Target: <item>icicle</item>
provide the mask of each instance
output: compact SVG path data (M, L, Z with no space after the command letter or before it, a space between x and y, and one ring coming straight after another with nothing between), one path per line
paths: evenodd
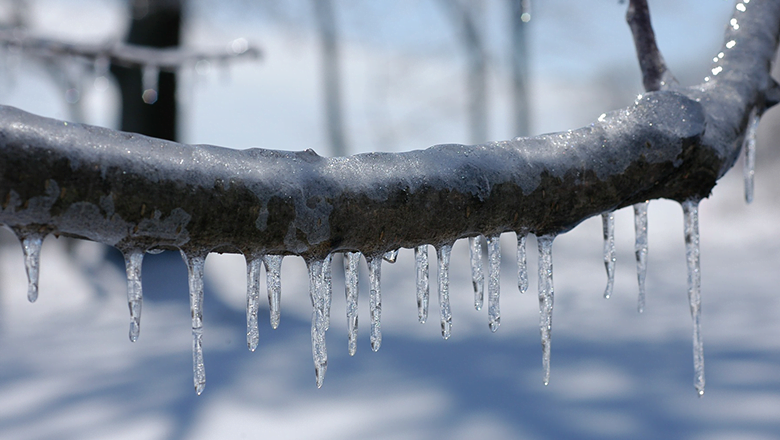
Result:
M527 291L528 287L527 260L526 262L526 233L517 233L517 261L518 283L518 288L521 294L523 294Z
M492 332L496 332L500 324L500 307L499 303L500 291L500 266L501 262L500 243L500 235L494 235L487 238L489 269L488 294L488 307L489 327Z
M205 261L208 252L198 252L189 254L182 250L181 255L188 269L189 290L192 326L192 331L193 341L192 345L193 359L193 378L195 390L198 395L202 393L205 387L205 370L202 346L203 314L203 294L204 285L203 281Z
M389 263L395 263L397 259L397 257L399 253L399 249L394 249L396 250L389 251L384 254L383 259Z
M358 318L358 283L359 279L358 274L358 267L360 256L360 252L347 252L345 255L344 269L345 267L345 291L347 308L346 309L348 334L348 351L350 356L354 356L357 346Z
M28 294L27 292L28 301L32 303L36 301L38 297L39 269L40 265L40 254L43 241L47 234L38 230L37 228L15 228L14 230L17 236L20 240L24 256L25 265L28 281Z
M262 262L263 264L262 256L256 255L247 256L247 303L246 307L247 329L247 343L249 351L255 351L259 342L259 329L258 320L260 283Z
M638 300L638 312L643 313L645 306L645 297L646 295L645 282L647 267L648 240L647 229L648 224L647 219L647 210L649 202L643 202L633 205L634 211L635 232L636 236L635 247L635 251L637 266L637 275L639 291Z
M324 292L324 309L325 331L329 330L330 318L330 312L332 301L332 254L329 254L325 259L323 263Z
M548 385L550 376L550 359L552 315L554 299L552 255L552 246L555 235L545 235L538 238L539 262L539 290L540 324L541 340L543 352L543 381L544 385Z
M688 269L688 294L690 309L693 321L693 344L694 370L694 385L699 396L703 396L705 383L704 370L703 346L700 323L701 313L701 282L699 236L698 213L698 200L688 200L682 203L685 223L684 230L686 249L686 257Z
M127 279L127 297L130 314L129 336L130 342L136 342L139 336L140 330L140 322L143 298L142 291L142 282L141 271L144 252L139 249L131 249L123 252L125 262Z
M747 203L753 202L754 190L755 158L756 134L760 119L758 108L755 106L751 112L743 143L744 157L744 162L743 171L745 190L745 198Z
M609 299L613 291L614 284L615 254L615 242L614 233L615 225L613 212L611 212L602 214L602 220L604 243L604 262L608 279L606 288L604 294L604 299Z
M327 352L325 340L325 320L326 292L324 264L324 260L311 260L307 262L309 275L309 290L312 307L312 323L311 330L312 352L315 369L315 374L317 387L321 389L327 368Z
M281 268L283 257L282 255L263 255L262 259L266 272L267 291L270 311L270 322L273 329L277 329L279 325L280 319L281 279Z
M484 289L484 277L482 259L482 236L481 235L474 237L469 237L470 260L471 266L472 281L474 292L474 306L477 311L481 310L483 305Z
M380 287L381 271L381 264L382 258L374 256L368 259L369 276L370 286L370 296L369 301L371 325L370 330L370 337L371 347L374 352L379 350L381 343L381 291Z
M416 276L418 319L421 324L426 322L428 314L429 292L429 270L428 249L428 245L422 245L415 248Z
M449 296L449 266L452 244L446 244L437 249L438 259L438 286L442 336L445 340L451 336L452 319Z
M158 66L154 65L147 65L143 67L142 76L142 99L147 104L153 104L157 101L158 95L158 86L160 70Z

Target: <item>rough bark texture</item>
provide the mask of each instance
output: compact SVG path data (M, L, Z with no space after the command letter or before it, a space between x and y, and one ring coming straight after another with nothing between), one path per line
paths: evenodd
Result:
M543 235L565 232L590 216L653 198L667 198L680 201L705 197L738 156L751 108L774 103L778 85L768 76L780 29L780 2L753 1L734 10L740 28L729 27L711 77L700 86L647 93L629 108L605 114L590 126L567 132L474 146L444 145L400 154L372 153L340 158L323 158L311 151L291 152L256 149L240 151L211 146L188 145L39 117L8 107L0 107L0 222L14 228L36 228L127 248L178 247L188 249L300 255L318 259L333 251L360 251L371 257L395 248L431 244L439 246L466 236L514 231Z

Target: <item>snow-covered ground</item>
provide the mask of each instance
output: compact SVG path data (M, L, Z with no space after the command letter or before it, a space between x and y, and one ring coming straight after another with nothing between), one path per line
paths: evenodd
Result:
M322 390L315 387L310 341L310 308L305 267L299 258L284 259L281 326L271 331L266 304L262 304L260 346L254 353L246 349L244 260L241 256L211 254L207 260L204 344L207 381L205 392L196 397L192 384L190 319L185 267L176 253L147 255L143 265L144 305L140 340L130 344L123 263L117 252L92 243L47 239L43 247L39 301L29 305L20 246L6 229L0 233L0 439L120 439L303 438L364 439L495 438L780 439L780 337L779 261L777 168L762 160L761 142L755 203L745 206L739 169L731 172L701 205L703 318L707 388L703 399L693 389L691 322L688 305L681 208L675 203L654 200L649 207L649 247L646 312L637 315L632 212L617 212L617 275L613 298L602 299L605 282L600 218L591 219L556 240L553 248L555 291L551 382L543 386L536 291L536 240L528 239L530 291L521 296L516 288L514 234L502 235L501 328L493 335L487 327L487 311L474 311L466 241L455 243L451 262L452 338L441 340L434 294L427 324L417 324L412 251L402 249L396 264L383 263L382 348L374 354L368 340L368 281L365 263L361 262L359 347L356 356L348 357L343 276L335 269L332 321L328 334L329 366ZM278 32L263 37L268 58L260 66L236 66L229 83L208 77L189 98L187 141L291 149L322 146L315 74L316 58L307 44L289 46ZM578 92L570 77L542 76L535 92L539 131L570 127L596 117L603 111L590 85ZM394 148L418 148L434 142L464 141L458 112L453 120L441 123L445 136L398 122ZM65 118L65 105L24 101L46 92L46 81L31 74L17 76L19 88L6 90L3 102ZM348 50L352 90L367 87L371 63L361 77L360 59L379 55L357 44ZM369 112L350 119L365 121L351 131L357 150L381 147ZM453 68L444 60L436 59L416 68L412 85L427 91L439 71ZM417 111L414 98L387 105L391 115ZM426 106L462 102L435 90L426 97ZM106 118L106 105L94 98L85 110L94 119ZM370 111L369 98L351 98L353 112ZM658 28L670 31L679 20L672 10ZM545 41L546 51L576 43ZM769 120L763 122L759 138L767 141ZM598 39L627 39L629 34L611 37L598 31ZM730 2L720 1L712 9L730 10ZM541 65L566 66L564 59ZM534 7L543 19L544 4ZM501 105L492 117L499 122ZM572 110L567 102L586 109Z

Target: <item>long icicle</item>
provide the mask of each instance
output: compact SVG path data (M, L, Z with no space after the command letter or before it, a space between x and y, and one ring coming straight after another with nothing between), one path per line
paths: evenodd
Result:
M311 332L312 354L314 363L315 371L316 384L318 388L322 387L327 367L327 352L325 338L325 308L326 304L325 293L326 288L325 283L324 260L309 260L307 262L309 277L309 292L312 305L312 317Z
M131 342L136 342L140 333L140 324L143 298L142 287L142 278L141 273L144 251L137 248L122 251L125 262L127 281L127 298L130 315L129 334L129 338Z
M428 314L429 294L429 270L428 245L422 245L415 248L416 280L416 288L418 312L418 321L422 324L426 322Z
M483 305L484 289L484 275L482 259L482 242L483 236L480 235L468 238L470 254L470 261L472 278L472 282L474 293L474 306L477 311L481 310Z
M330 320L330 312L332 301L332 264L333 254L329 254L325 259L323 263L324 301L324 308L325 330L329 330Z
M526 232L517 233L517 268L518 288L520 293L523 294L528 290L528 275L527 270L526 247Z
M488 291L488 315L489 327L492 332L496 332L500 325L500 267L501 263L500 240L500 235L497 234L487 237L488 257L489 266Z
M615 229L614 212L602 213L602 221L604 244L604 262L608 279L604 294L604 299L609 299L613 293L614 283L614 276L616 256L615 247L615 238L614 233Z
M205 260L208 252L198 251L192 253L181 250L181 255L187 266L192 326L193 381L196 392L199 396L203 392L206 382L204 361L202 345L203 315L204 281L203 283Z
M552 253L552 246L555 235L546 235L537 238L539 254L539 291L540 325L541 341L543 353L543 381L544 385L549 385L550 371L551 335L553 305L554 301L553 276Z
M449 296L449 266L452 244L445 244L437 249L438 263L438 291L440 310L442 336L446 341L451 335L452 319Z
M754 195L755 156L756 142L756 136L758 127L760 120L760 112L758 107L754 107L751 112L743 143L744 156L743 169L745 199L747 203L752 203Z
M372 256L367 259L369 272L370 292L369 303L371 324L370 325L370 342L372 350L376 352L380 348L381 342L381 311L382 307L381 300L381 268L382 256Z
M637 309L639 313L643 313L645 306L646 291L645 282L647 270L648 238L648 225L647 212L649 201L633 204L634 213L635 235L636 235L635 244L635 254L636 258L638 287L639 291Z
M262 262L262 256L258 255L247 255L247 303L246 307L247 329L247 343L249 351L255 351L259 342L259 331L258 316L260 299L259 299Z
M359 284L358 267L361 253L357 252L348 252L344 254L346 310L347 325L348 331L348 351L350 356L354 356L357 348L358 320L358 298Z
M38 296L39 270L40 266L40 255L42 244L48 232L42 232L38 227L12 228L19 239L23 252L26 272L28 280L28 289L27 296L29 302L33 303L37 300Z
M268 297L270 313L270 321L272 329L277 329L280 322L281 279L281 268L283 257L282 255L264 255L262 259L266 272L267 293Z
M703 342L701 332L701 285L698 206L699 200L686 200L682 205L684 216L684 230L688 271L688 296L693 326L694 385L700 397L704 394L705 381L704 370Z

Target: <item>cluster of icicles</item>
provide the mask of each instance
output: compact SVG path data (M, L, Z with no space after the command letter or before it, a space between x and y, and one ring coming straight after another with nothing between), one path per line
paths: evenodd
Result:
M698 199L682 202L688 276L688 296L693 325L694 385L699 395L703 395L705 382L702 338L700 327L701 305L701 284L698 219ZM332 293L331 256L307 261L312 312L311 339L317 386L321 388L327 367L325 333L329 328ZM280 320L281 270L283 255L247 255L247 342L250 350L255 351L259 341L258 316L260 297L261 269L265 267L271 326L276 329ZM188 269L191 313L194 385L198 395L205 389L205 377L202 344L203 275L207 251L191 252L182 250L181 255ZM539 261L538 268L538 291L544 384L549 384L552 316L554 298L552 256L553 235L537 236ZM141 268L144 249L123 249L127 276L127 295L131 321L129 333L130 340L135 342L139 336L142 299ZM381 298L380 281L382 260L394 263L399 251L395 250L381 255L366 256L370 283L370 344L376 352L381 346ZM344 255L346 308L349 355L355 355L357 344L358 265L361 253L347 251ZM40 249L48 230L29 227L12 227L22 244L28 281L28 300L33 303L37 298ZM499 289L500 259L499 234L486 237L488 253L488 277L487 286L489 327L494 333L500 325ZM644 311L648 245L647 232L647 201L634 205L636 239L635 250L639 290L638 312ZM438 299L442 335L446 340L451 335L452 317L450 306L448 271L452 244L437 247L438 269ZM429 301L429 266L428 245L415 247L416 287L419 323L427 322ZM484 275L482 257L482 235L469 238L470 256L475 308L481 311L484 301ZM604 242L604 260L608 279L604 297L609 298L613 292L615 260L614 215L609 212L602 214ZM755 110L751 115L743 146L745 153L745 194L748 202L752 201L754 172L755 136L760 114ZM519 291L524 294L529 287L526 265L526 234L517 234L517 274Z

